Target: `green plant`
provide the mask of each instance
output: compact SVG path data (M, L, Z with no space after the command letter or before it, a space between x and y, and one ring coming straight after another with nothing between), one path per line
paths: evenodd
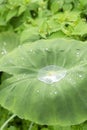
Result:
M87 42L79 42L82 41L87 41L87 4L86 0L25 0L1 0L0 3L0 84L1 82L0 88L0 92L1 100L0 98L1 105L9 110L5 110L4 108L0 107L0 126L2 125L1 129L10 130L27 130L32 128L32 130L80 130L87 130L87 122L82 123L83 121L87 120L86 112L87 108L86 103L86 90L85 86L86 82L86 54ZM52 99L56 100L56 93L53 86L52 93L51 90L47 93L44 88L39 86L45 84L47 87L52 85L57 84L58 78L60 80L58 83L64 81L63 85L65 86L68 85L64 89L68 87L69 84L73 86L68 90L72 89L72 94L64 92L61 96L61 105L59 106L60 105L55 103L59 101L53 102L58 109L64 106L64 108L60 109L60 113L58 110L58 114L60 117L56 115L57 111L55 109L51 103ZM42 101L42 98L39 98L40 94L35 98L31 92L28 92L32 95L27 95L25 99L23 95L18 96L18 88L19 92L24 94L25 91L22 91L22 89L28 89L25 85L29 83L35 77L36 81L34 79L31 85L36 86L35 88L40 87L40 91L46 94L45 98ZM61 124L62 126L57 126L41 125L30 123L30 120L37 122L41 124ZM23 108L17 107L24 104L27 104L27 111L23 113ZM66 79L68 73L67 74L67 68L71 74L71 79L69 83L70 78ZM74 86L75 82L77 87L74 92L72 88ZM39 108L40 106L43 114L39 115ZM33 112L28 114L28 107ZM53 108L52 111L47 111L48 108ZM12 113L18 114L15 118ZM63 115L63 110L68 111ZM75 107L71 107L70 104L74 104ZM54 65L55 60L59 62ZM72 112L73 117L68 114ZM23 117L25 119L29 119L28 120L19 119ZM50 105L44 100L48 100ZM72 69L68 68L71 64ZM35 109L31 109L33 108L36 102ZM33 93L34 87L31 87ZM67 96L64 99L64 93ZM21 103L23 98L25 102ZM79 100L75 98L79 96ZM31 103L29 107L27 103ZM13 116L14 120L10 120ZM31 102L28 102L28 97ZM63 127L63 124L68 125ZM58 76L56 79L54 75ZM52 81L51 75L54 79ZM70 39L76 39L77 41ZM38 82L38 86L35 82ZM4 94L8 92L8 95ZM74 98L71 101L71 97ZM70 106L67 108L67 104ZM76 52L74 51L77 47ZM67 103L66 99L69 100ZM62 123L57 122L58 120ZM24 88L22 87L24 83ZM60 90L62 94L62 90L60 89ZM13 102L15 104L12 106ZM77 67L73 66L77 65ZM67 79L67 83L65 82ZM39 93L37 89L37 93ZM20 118L16 117L19 116ZM46 88L49 89L49 87ZM12 96L12 98L9 97ZM47 106L45 107L41 106ZM83 124L77 124L81 123Z

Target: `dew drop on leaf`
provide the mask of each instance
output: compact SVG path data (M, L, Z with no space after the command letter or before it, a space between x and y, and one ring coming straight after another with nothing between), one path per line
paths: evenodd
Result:
M37 93L39 93L39 90L37 90Z
M48 48L44 49L47 51L48 51Z
M80 79L82 76L83 75L79 75Z
M7 54L6 48L5 50L3 47L1 54L3 55Z
M55 90L54 94L56 95L57 93Z
M79 55L79 52L77 52L77 55Z
M77 57L81 56L80 55L80 50L78 49L77 48L76 53Z
M39 80L47 84L52 84L59 81L65 77L66 75L66 69L63 68L58 66L52 65L48 65L50 66L43 67L43 68L39 70L38 75L38 80Z

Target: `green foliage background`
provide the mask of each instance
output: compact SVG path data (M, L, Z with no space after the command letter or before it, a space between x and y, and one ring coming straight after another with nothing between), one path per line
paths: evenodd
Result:
M47 39L60 38L76 39L82 41L87 41L87 0L1 0L0 3L0 57L2 57L4 53L2 41L3 41L4 45L7 44L7 48L6 46L7 52L8 52L12 50L20 44L23 44L28 42L32 42L36 41L40 39ZM27 130L31 122L23 120L16 117L15 119L10 122L5 130ZM11 113L1 107L0 108L0 126L10 117ZM35 124L34 125L32 129L33 130L63 130L63 128L56 126L58 127L46 126L42 126ZM87 130L87 124L86 122L82 124L75 126L67 127L66 130ZM0 73L0 82L4 82L2 81L10 76L9 75L2 73ZM9 41L10 39L10 43L14 41L14 46L9 45ZM17 39L17 41L14 40Z

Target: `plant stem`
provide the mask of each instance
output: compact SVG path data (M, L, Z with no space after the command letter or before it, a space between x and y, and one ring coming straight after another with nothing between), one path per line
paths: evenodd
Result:
M1 127L0 130L3 130L7 125L16 115L12 115Z
M32 121L31 123L28 130L31 130L32 128L34 123Z

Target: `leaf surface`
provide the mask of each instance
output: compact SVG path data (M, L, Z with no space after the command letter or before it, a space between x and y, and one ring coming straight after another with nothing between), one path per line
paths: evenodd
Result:
M4 32L0 34L0 58L3 56L9 54L7 53L13 50L13 49L17 47L20 43L19 37L14 33L12 32Z
M26 119L27 119L40 124L55 125L59 125L63 126L70 125L74 125L82 122L86 120L87 118L87 86L86 88L87 80L87 55L84 54L87 52L87 43L82 42L73 40L56 39L54 40L41 40L34 43L30 45L31 44L25 44L17 48L13 51L7 55L2 58L0 62L0 70L6 72L13 75L14 76L10 78L3 82L0 88L0 104L4 107L16 114L20 117ZM58 81L51 84L46 83L42 81L38 77L38 75L41 69L48 66L48 68L53 65L54 65L58 67L61 67L66 70L66 74L59 80ZM60 74L61 77L62 74L62 70L58 70ZM53 73L48 73L49 75Z

